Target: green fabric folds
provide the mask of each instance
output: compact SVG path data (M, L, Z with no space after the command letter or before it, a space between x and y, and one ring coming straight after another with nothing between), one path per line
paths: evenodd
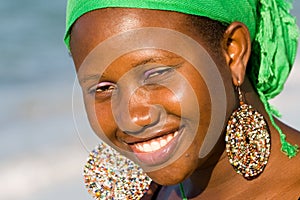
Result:
M274 122L273 115L279 114L269 105L268 100L278 95L281 91L293 65L296 54L299 31L294 18L289 13L292 4L291 0L68 0L66 19L66 27L65 42L68 49L70 49L69 43L70 41L70 31L73 24L79 17L88 12L96 9L112 7L139 8L175 11L190 14L207 17L228 24L237 21L244 23L248 28L251 36L252 46L251 64L249 73L251 79L259 94L261 99L265 106L273 125L278 131L280 135L282 144L282 151L286 153L289 157L295 156L299 148L286 142L285 136L280 129Z
M167 10L180 12L188 14L198 15L208 17L215 20L221 21L226 23L230 23L234 21L238 21L242 22L247 25L253 39L256 31L256 11L255 0L240 0L241 3L237 3L237 1L231 0L219 1L221 0L69 0L67 5L66 22L66 34L65 41L68 47L69 47L70 32L69 32L72 25L80 16L87 12L97 9L111 7L141 8L163 10Z

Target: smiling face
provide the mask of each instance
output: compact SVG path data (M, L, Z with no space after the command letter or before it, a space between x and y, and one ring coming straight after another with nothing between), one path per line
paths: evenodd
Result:
M73 28L71 38L71 50L84 96L86 108L91 125L98 136L144 168L152 179L161 184L176 184L191 174L203 162L199 158L199 152L214 117L213 110L217 98L213 98L211 93L222 84L225 91L229 88L231 73L220 63L224 63L222 58L217 59L216 53L207 54L206 51L212 52L194 29L187 27L187 19L186 15L173 12L133 9L103 9L86 14L78 20ZM172 49L181 43L176 44L176 40L166 38L162 41L169 44L168 48L134 48L122 52L122 43L116 42L111 45L102 45L114 35L148 27L159 27L177 31L195 39L201 47L199 51L193 51L191 45L185 53L172 51ZM143 45L152 39L122 35L127 47L132 37ZM109 62L105 62L105 58L109 57L115 49L119 52ZM227 96L221 95L220 105L227 105ZM224 123L219 123L220 128L212 130L221 134ZM226 119L226 109L220 119ZM207 69L217 72L212 76ZM151 35L154 41L161 38ZM212 58L217 63L219 67L212 62ZM106 50L107 46L113 50ZM222 73L222 77L217 75ZM223 110L218 110L220 114Z

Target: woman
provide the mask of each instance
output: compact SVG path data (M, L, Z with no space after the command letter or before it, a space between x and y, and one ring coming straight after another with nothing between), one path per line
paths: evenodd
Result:
M140 166L153 181L150 190L146 193L142 187L140 197L158 199L253 199L297 199L300 195L300 171L296 169L300 162L298 158L288 159L295 156L299 148L285 141L285 137L294 144L300 143L300 133L274 118L268 100L280 92L294 60L297 44L298 30L293 19L288 12L289 3L282 1L208 1L146 0L108 1L104 0L86 1L73 0L68 3L66 42L73 58L83 92L87 112L91 126L97 135L105 142ZM100 198L102 190L94 193L96 198ZM105 189L105 181L100 181L99 186ZM127 199L133 199L137 196L125 195ZM110 197L103 198L119 199L115 196ZM148 178L140 178L141 183ZM87 182L93 182L90 176ZM109 156L110 160L117 159Z

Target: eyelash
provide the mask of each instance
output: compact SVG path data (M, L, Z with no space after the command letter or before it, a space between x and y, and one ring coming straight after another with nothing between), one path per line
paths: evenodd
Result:
M117 89L117 85L111 82L101 82L96 85L90 88L88 91L89 94L95 94L100 95L104 97L107 97L111 95L113 91L113 90ZM173 70L173 67L159 67L148 70L144 74L145 78L145 82L147 82L147 80L155 79L156 77L159 78L159 76L162 76L167 73Z
M98 83L98 84L94 86L89 89L89 93L92 94L98 93L99 94L106 95L104 96L111 94L113 90L117 88L116 86L117 85L110 82L102 82Z
M174 69L171 67L159 67L157 68L151 69L145 72L146 81L148 79L149 79L164 75L165 74L171 71L172 70Z

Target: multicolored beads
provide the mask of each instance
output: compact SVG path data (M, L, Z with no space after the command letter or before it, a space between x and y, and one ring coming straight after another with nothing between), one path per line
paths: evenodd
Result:
M252 106L241 102L241 106L232 114L227 126L227 131L225 139L226 143L226 151L229 158L230 165L232 165L236 172L242 175L247 179L252 179L258 176L262 172L268 161L270 154L271 145L270 142L270 137L267 124L262 115L255 110L254 110Z
M91 152L87 160L87 162L84 168L84 181L89 193L97 200L123 200L128 199L133 200L140 199L148 190L150 184L152 180L144 173L140 167L133 162L127 158L121 155L115 150L109 146L103 143L101 143Z

